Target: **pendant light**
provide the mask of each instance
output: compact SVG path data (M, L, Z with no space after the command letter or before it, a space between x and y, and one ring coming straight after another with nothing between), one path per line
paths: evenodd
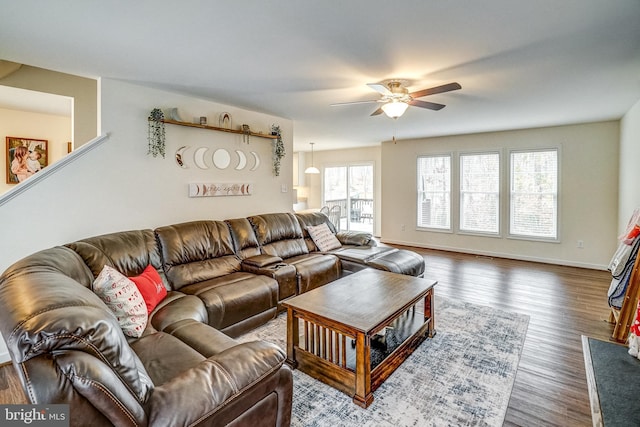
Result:
M318 174L320 173L319 169L314 166L314 152L313 147L314 143L312 142L310 143L311 147L311 166L305 169L305 174Z

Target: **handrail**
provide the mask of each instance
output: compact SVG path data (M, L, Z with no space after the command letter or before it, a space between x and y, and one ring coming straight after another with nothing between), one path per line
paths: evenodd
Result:
M38 182L74 161L103 143L108 138L109 134L107 133L99 136L84 144L61 159L46 167L36 174L32 175L26 180L17 184L17 185L0 196L0 206L1 206L33 186Z

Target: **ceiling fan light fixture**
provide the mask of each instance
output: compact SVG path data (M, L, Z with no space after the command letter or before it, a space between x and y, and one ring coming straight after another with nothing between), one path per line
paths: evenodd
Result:
M304 173L307 174L318 174L320 173L319 169L314 166L313 156L314 150L313 152L313 147L314 143L312 142L310 143L311 147L311 166L305 169Z
M395 100L385 104L381 107L385 114L389 117L394 119L399 117L403 115L409 105L406 102Z

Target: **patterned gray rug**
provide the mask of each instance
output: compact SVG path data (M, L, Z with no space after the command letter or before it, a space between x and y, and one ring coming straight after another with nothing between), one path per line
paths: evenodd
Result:
M292 426L368 426L375 427L394 426L501 426L506 413L530 317L521 314L496 310L489 307L460 303L436 296L435 313L437 335L432 339L424 342L374 393L374 402L365 410L354 404L350 397L298 371L294 370L294 386ZM241 337L241 341L261 339L273 342L286 349L286 314L282 313L276 320Z

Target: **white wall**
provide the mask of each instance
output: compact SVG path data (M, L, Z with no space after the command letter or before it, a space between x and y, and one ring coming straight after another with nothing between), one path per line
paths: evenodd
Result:
M640 159L640 99L625 115L621 120L620 143L619 206L619 216L618 231L621 232L626 228L627 223L635 208L640 207L640 167L638 163Z
M616 247L618 206L619 121L577 125L413 140L382 143L382 240L387 242L511 258L605 269ZM559 147L561 157L560 174L560 243L543 243L506 238L505 214L502 219L502 238L486 237L416 230L416 157L421 155L502 149L504 168L509 149L538 148ZM584 249L577 248L577 240L584 241Z
M292 210L292 122L284 119L113 80L102 80L101 87L102 132L110 134L107 141L23 193L0 206L0 272L13 262L36 251L82 238L122 230L148 228L195 219L222 219L246 216L250 214ZM197 116L208 116L210 123L217 123L219 113L226 111L232 114L234 126L246 123L255 131L269 132L272 122L281 126L287 154L282 163L280 177L275 177L272 172L272 141L264 138L251 138L249 145L243 143L241 135L166 125L167 158L147 156L147 117L153 107L164 108L177 107L185 120ZM194 166L182 170L174 160L175 150L182 145L210 147L209 157L216 148L224 147L232 153L232 168L221 170L214 168L202 170ZM232 182L237 181L254 183L254 194L250 196L187 198L187 184L191 182ZM261 166L255 171L237 171L234 150L256 151L261 159ZM4 344L0 341L0 362L8 360ZM288 193L281 193L281 185L287 185Z

